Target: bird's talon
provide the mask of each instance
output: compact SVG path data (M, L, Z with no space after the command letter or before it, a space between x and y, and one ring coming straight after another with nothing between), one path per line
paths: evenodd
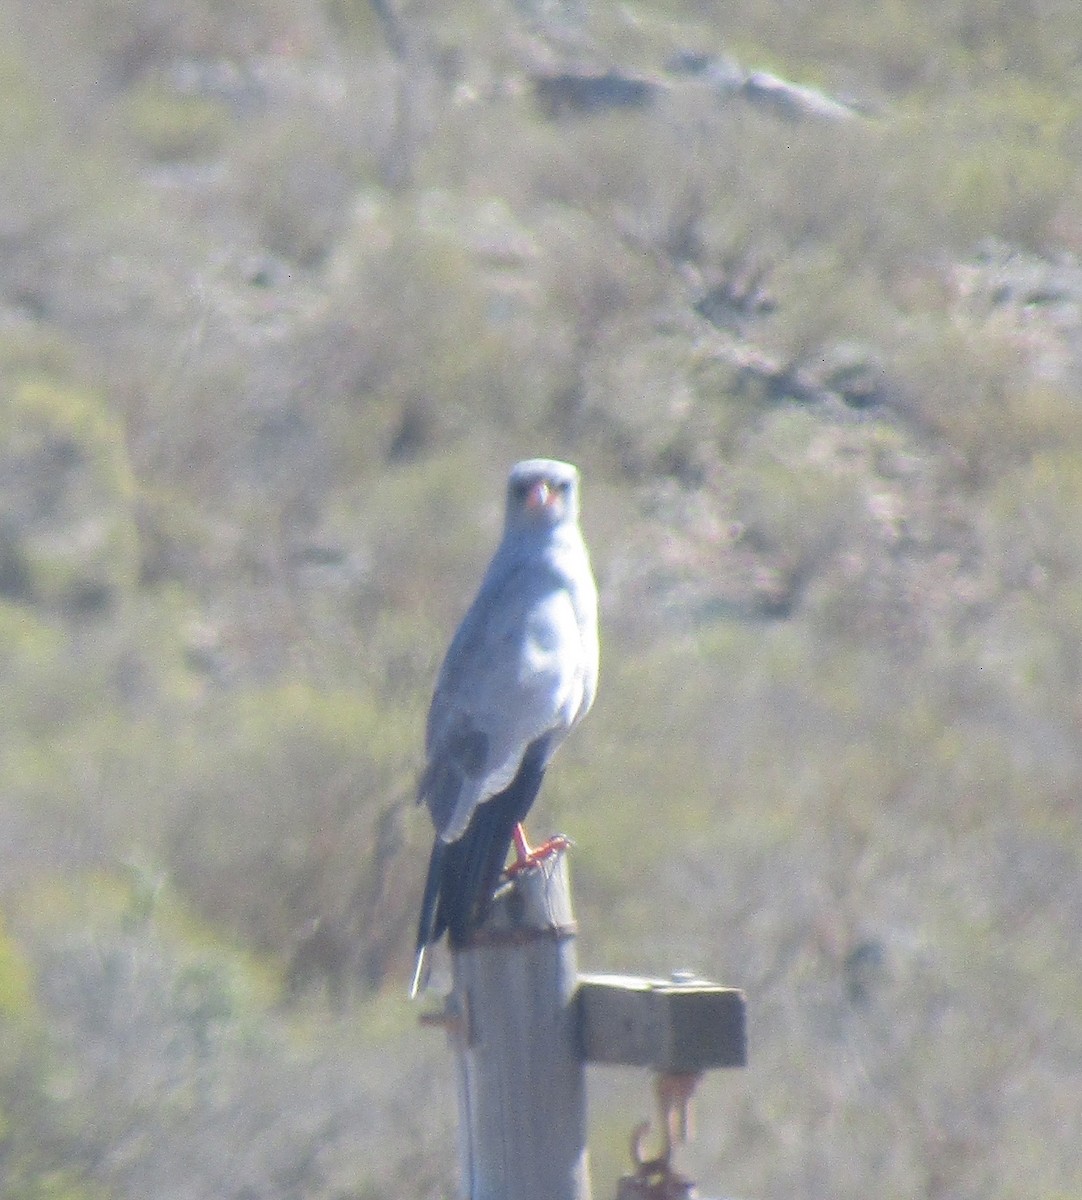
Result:
M534 850L532 856L534 860L540 862L552 857L569 849L571 845L570 839L563 835L554 835Z
M523 857L517 859L506 868L507 877L514 877L523 871L530 869L567 850L571 844L570 840L562 835L555 835L540 845L532 849Z

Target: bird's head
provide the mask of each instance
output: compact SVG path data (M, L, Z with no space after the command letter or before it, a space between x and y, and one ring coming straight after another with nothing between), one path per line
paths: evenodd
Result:
M507 496L507 527L518 529L548 529L568 521L575 522L578 517L578 470L570 464L549 459L532 459L515 464L509 476Z

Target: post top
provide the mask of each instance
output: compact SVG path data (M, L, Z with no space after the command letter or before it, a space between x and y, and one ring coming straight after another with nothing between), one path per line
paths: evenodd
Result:
M493 896L484 922L470 933L463 948L488 945L519 944L541 937L565 938L574 936L577 930L571 901L566 849L562 848L503 883Z

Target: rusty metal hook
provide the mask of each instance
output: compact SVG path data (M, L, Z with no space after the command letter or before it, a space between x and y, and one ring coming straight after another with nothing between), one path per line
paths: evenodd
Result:
M651 1127L649 1121L642 1121L632 1132L630 1143L630 1155L638 1176L649 1176L659 1172L664 1173L669 1171L672 1147L668 1137L664 1139L661 1153L653 1158L647 1158L644 1152L644 1144Z
M671 1147L667 1139L662 1153L654 1158L645 1158L643 1144L650 1127L648 1122L642 1122L634 1130L631 1137L631 1155L635 1168L634 1174L623 1176L618 1182L616 1200L694 1200L695 1193L694 1184L672 1168L670 1160Z
M650 1123L645 1121L636 1126L631 1135L630 1152L635 1174L622 1177L618 1183L617 1200L693 1200L695 1192L693 1182L676 1172L671 1163L674 1144L684 1144L691 1135L690 1102L700 1074L663 1072L655 1077L655 1089L661 1118L662 1148L658 1155L648 1159L645 1152L645 1140L650 1130Z
M694 1073L658 1072L655 1077L655 1090L668 1146L686 1144L693 1135L693 1124L691 1114L691 1101L702 1074Z

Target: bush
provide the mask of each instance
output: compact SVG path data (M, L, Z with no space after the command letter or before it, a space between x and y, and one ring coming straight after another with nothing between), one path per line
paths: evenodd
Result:
M10 597L68 610L95 611L116 603L133 590L138 570L138 545L133 508L134 484L119 424L98 397L40 380L28 380L18 384L8 398L0 424L4 445L4 483L0 485L4 517L0 591Z

